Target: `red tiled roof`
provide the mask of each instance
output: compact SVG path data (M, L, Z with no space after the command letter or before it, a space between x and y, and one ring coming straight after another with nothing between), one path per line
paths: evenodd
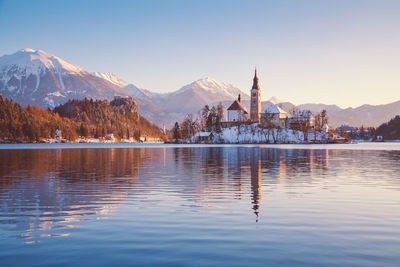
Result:
M240 110L244 111L245 115L246 114L248 113L246 109L241 103L236 100L232 103L232 105L226 110Z

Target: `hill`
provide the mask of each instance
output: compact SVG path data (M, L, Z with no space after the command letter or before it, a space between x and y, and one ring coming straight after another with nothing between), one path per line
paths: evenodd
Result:
M383 136L384 140L400 140L400 115L395 116L397 117L392 118L389 122L385 123L384 123L377 128L375 134L378 136Z
M24 108L10 100L0 97L0 139L13 141L39 141L44 138L53 138L56 130L61 130L63 137L69 140L74 141L78 136L87 137L104 137L107 133L112 133L118 138L133 138L138 139L140 136L162 138L162 133L160 129L139 115L138 107L133 98L117 98L110 102L106 100L71 100L64 104L52 109L46 109L36 106L28 106Z

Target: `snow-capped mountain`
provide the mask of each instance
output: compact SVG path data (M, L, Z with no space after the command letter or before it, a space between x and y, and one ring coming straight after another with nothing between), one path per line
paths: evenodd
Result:
M198 95L202 97L210 97L210 95L217 98L216 101L221 101L234 98L237 98L238 94L242 94L242 99L249 99L248 95L232 85L221 82L209 77L205 77L189 84L176 91L170 94L172 96L176 96L182 94L186 92L191 91Z
M101 72L93 72L92 74L97 77L103 78L104 79L120 87L124 87L128 85L128 83L121 79L117 77L114 73L108 72L103 73Z
M68 99L80 99L85 97L92 98L105 98L109 99L116 95L127 95L127 93L119 86L104 79L91 74L80 67L71 64L53 55L47 53L41 50L36 50L25 48L13 54L0 57L0 93L3 97L10 98L23 105L38 105L44 107L53 107L59 104L65 103Z
M112 73L89 72L43 51L26 48L13 54L0 57L0 95L13 100L23 105L38 105L44 107L52 107L66 102L70 99L81 99L85 97L97 99L112 99L114 95L124 96L129 95L135 98L142 114L151 121L160 126L165 125L170 128L176 121L180 122L189 113L196 114L205 105L217 105L220 101L227 108L240 93L244 106L249 107L249 95L232 85L220 82L208 77L193 82L176 91L169 93L156 93L127 83ZM315 113L320 112L324 109L328 111L329 125L335 127L345 124L353 126L377 126L400 114L400 100L386 105L365 105L355 108L343 109L335 105L313 104L298 105L298 109L308 109ZM284 102L276 97L273 97L267 101L261 102L262 110L275 103L289 113L296 106L289 102ZM269 89L262 89L262 94L267 94Z
M180 89L176 91L163 96L163 101L162 106L167 110L174 112L190 112L195 113L205 105L208 104L226 101L232 101L237 98L240 93L243 100L249 99L248 95L232 85L220 82L212 78L207 77L184 86Z
M124 89L127 93L137 99L148 100L152 99L154 96L158 96L162 94L160 94L151 92L151 91L145 89L141 89L136 86L133 84L129 84L125 86Z
M184 86L179 90L169 93L156 93L145 89L141 89L132 84L128 85L124 88L129 94L136 98L140 109L147 118L159 125L165 124L168 127L172 127L175 121L182 121L187 114L197 114L199 110L207 104L212 105L216 105L220 102L230 102L237 98L238 94L241 94L242 99L249 99L249 96L232 85L223 83L208 77L196 81Z
M104 73L98 72L91 73L78 66L73 65L55 56L42 51L25 48L13 54L0 57L0 95L13 100L23 105L36 105L44 107L53 107L66 102L70 99L81 99L85 97L97 99L111 99L116 95L124 96L129 95L136 98L141 112L157 125L165 124L169 126L176 121L180 121L187 113L196 113L206 104L216 103L220 101L233 101L239 93L245 101L249 96L230 84L223 83L211 78L204 78L187 85L174 92L161 94L137 87L133 84L129 84L114 74L109 72Z
M280 103L281 103L285 102L281 100L275 96L272 97L268 100L266 100L270 102L274 105L276 105Z

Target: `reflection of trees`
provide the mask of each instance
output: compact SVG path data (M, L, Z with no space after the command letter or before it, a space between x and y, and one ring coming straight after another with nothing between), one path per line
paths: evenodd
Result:
M28 231L30 235L36 230L50 230L55 228L74 227L81 220L93 218L87 215L107 214L128 197L129 189L136 188L129 193L135 195L135 201L140 201L141 196L154 202L167 200L170 194L183 200L207 207L214 205L235 204L238 199L243 199L252 206L248 210L256 215L257 220L266 204L262 202L262 193L266 194L278 186L290 186L311 183L318 179L324 179L327 174L335 176L337 172L345 170L347 174L369 179L374 184L377 173L400 171L400 153L396 151L307 150L270 148L263 146L242 146L198 147L183 146L168 148L134 148L31 150L0 150L0 219L0 225L13 226L16 231ZM360 168L352 173L351 167L358 165L368 167L369 173ZM392 178L397 185L400 180L397 176Z
M143 155L149 152L139 149L111 148L113 149L90 149L0 150L0 201L0 207L3 214L14 214L13 219L0 219L0 223L10 225L14 224L15 230L20 231L50 230L56 228L69 228L74 227L74 222L87 219L87 215L97 215L106 214L113 210L117 204L126 198L128 189L134 187L138 181L138 177ZM24 233L24 238L32 238L30 234ZM158 156L152 154L153 158Z
M327 171L328 167L328 150L315 150L293 149L284 149L270 148L268 149L263 149L261 153L263 171L268 172L270 179L280 178L281 179L291 179L293 183L297 181L294 178L301 174L309 173L317 171L323 173ZM306 177L312 178L309 175Z
M15 224L15 230L25 230L52 229L59 227L72 227L73 222L85 219L87 215L106 214L127 197L128 190L135 187L140 182L140 189L144 192L149 192L160 182L154 174L168 174L172 179L161 181L168 183L179 192L181 196L197 203L209 202L216 198L237 199L249 196L253 211L258 219L261 202L261 184L264 179L267 184L296 182L295 177L300 173L327 170L327 150L285 150L256 147L231 146L227 147L180 147L168 149L151 148L131 149L126 148L92 149L17 150L1 150L0 175L0 206L3 213L16 214L12 219L0 219L0 223ZM143 179L139 182L139 168ZM24 214L18 218L18 214Z
M258 219L261 202L261 189L262 179L269 185L285 183L308 182L303 179L295 178L301 175L316 172L325 173L328 168L328 154L327 150L306 150L296 149L290 150L274 148L264 148L261 146L253 146L249 147L239 146L228 146L226 147L205 147L201 148L187 147L174 148L175 169L185 177L185 182L188 188L195 188L196 194L195 198L198 203L207 202L211 197L219 198L223 197L230 198L241 198L246 194L250 196L253 211ZM312 178L310 175L303 175L310 183ZM202 179L197 179L199 174Z

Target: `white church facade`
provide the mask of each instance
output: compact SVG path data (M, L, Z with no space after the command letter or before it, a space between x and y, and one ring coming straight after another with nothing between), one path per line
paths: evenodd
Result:
M268 107L263 111L261 111L261 92L259 84L259 81L256 68L255 71L252 87L250 91L250 112L248 112L239 95L237 100L232 103L227 110L227 114L228 116L227 121L223 122L223 127L228 127L244 123L252 124L253 123L258 123L262 127L268 128L273 127L286 128L284 127L298 128L305 123L309 127L314 127L314 117L310 110L297 111L292 117L289 117L287 113L279 105L272 105Z
M239 93L238 99L234 101L228 109L227 108L228 114L228 122L246 122L248 119L248 114L247 110L243 105L241 101L241 97Z

